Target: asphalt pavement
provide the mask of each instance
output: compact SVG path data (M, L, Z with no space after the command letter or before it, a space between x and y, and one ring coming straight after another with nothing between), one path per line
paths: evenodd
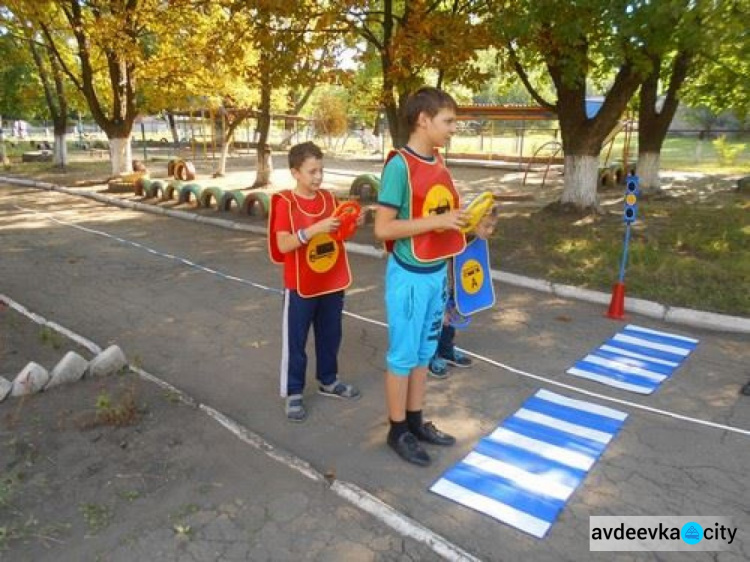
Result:
M281 300L279 270L268 262L265 239L258 235L117 208L63 194L20 187L0 186L0 291L42 315L102 345L115 342L140 366L311 466L313 470L357 487L480 560L601 560L588 549L589 515L723 515L733 517L741 532L732 551L720 554L721 561L750 559L749 465L750 406L737 390L749 379L750 351L747 335L688 328L630 314L629 321L639 325L698 338L700 345L675 375L651 396L640 396L569 376L564 371L623 326L604 317L602 306L497 283L497 307L476 317L468 330L458 335L458 344L477 356L473 369L457 371L447 380L430 380L425 415L458 438L456 447L432 451L435 462L425 470L402 463L385 445L386 423L382 376L387 337L383 324L383 259L351 255L355 281L346 298L343 345L340 356L341 378L359 385L364 397L354 404L318 396L310 374L306 394L308 422L297 425L286 422L278 392ZM630 415L623 429L569 501L547 537L539 540L427 491L431 484L539 388L621 409ZM641 553L637 559L656 559L656 554ZM273 462L261 470L274 471Z

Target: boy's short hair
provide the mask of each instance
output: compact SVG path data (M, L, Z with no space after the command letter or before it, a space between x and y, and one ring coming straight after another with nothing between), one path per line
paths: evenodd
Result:
M446 92L438 88L425 86L410 95L407 100L405 106L405 115L408 128L410 133L414 131L416 127L420 113L424 112L430 117L434 117L441 109L447 108L457 112L457 105L454 99Z
M316 144L310 141L300 143L291 147L288 154L289 165L290 169L299 169L307 158L323 159L323 152Z

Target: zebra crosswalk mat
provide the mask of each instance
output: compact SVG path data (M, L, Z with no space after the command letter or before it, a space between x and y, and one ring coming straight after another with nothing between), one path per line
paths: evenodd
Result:
M687 337L628 324L622 331L616 334L597 349L576 363L566 372L572 375L596 381L614 387L642 394L649 394L655 391L665 379L671 376L697 345L699 340Z
M539 390L491 434L480 440L476 447L465 458L448 470L431 486L430 490L463 505L483 513L539 538L544 537L572 494L619 430L627 417L626 413L593 403L574 399L544 390Z

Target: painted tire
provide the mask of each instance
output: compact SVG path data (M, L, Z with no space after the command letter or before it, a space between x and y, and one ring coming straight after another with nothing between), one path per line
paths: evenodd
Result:
M144 176L138 179L134 184L134 195L142 197L145 194L147 185L152 182Z
M179 192L178 203L189 203L191 198L191 193L197 204L199 200L202 189L200 185L196 183L190 183L180 188Z
M245 193L238 190L233 190L224 192L219 202L219 209L222 211L230 211L234 208L241 210L242 208L245 197Z
M194 180L196 176L195 171L195 167L191 161L187 161L181 160L176 163L174 167L174 178L184 181L189 181Z
M174 194L180 190L184 182L177 180L170 180L164 189L163 194L163 200L170 200L174 198Z
M213 200L218 210L220 208L219 204L223 196L224 192L221 188L217 187L208 187L201 191L198 202L201 207L210 208L211 206L211 201Z
M145 192L147 198L153 198L158 196L163 198L164 188L164 184L159 180L155 180L147 187Z
M380 187L380 179L376 176L372 174L362 174L354 179L351 185L349 194L353 198L359 199L361 203L369 203L376 202Z
M248 215L256 215L255 207L259 202L257 195L257 193L247 193L241 203L240 208L240 213Z
M261 192L252 192L246 194L240 205L240 213L255 216L267 217L270 197L267 193Z
M270 198L270 194L263 192L261 192L256 194L259 205L259 215L265 218L269 216Z

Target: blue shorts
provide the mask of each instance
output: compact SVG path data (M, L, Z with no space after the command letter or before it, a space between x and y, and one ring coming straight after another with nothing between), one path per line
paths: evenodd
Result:
M444 263L435 270L424 272L414 270L400 263L392 254L387 263L385 287L385 301L389 340L389 345L386 360L388 370L395 375L408 376L414 367L426 367L436 350L441 329L447 293L447 268Z

